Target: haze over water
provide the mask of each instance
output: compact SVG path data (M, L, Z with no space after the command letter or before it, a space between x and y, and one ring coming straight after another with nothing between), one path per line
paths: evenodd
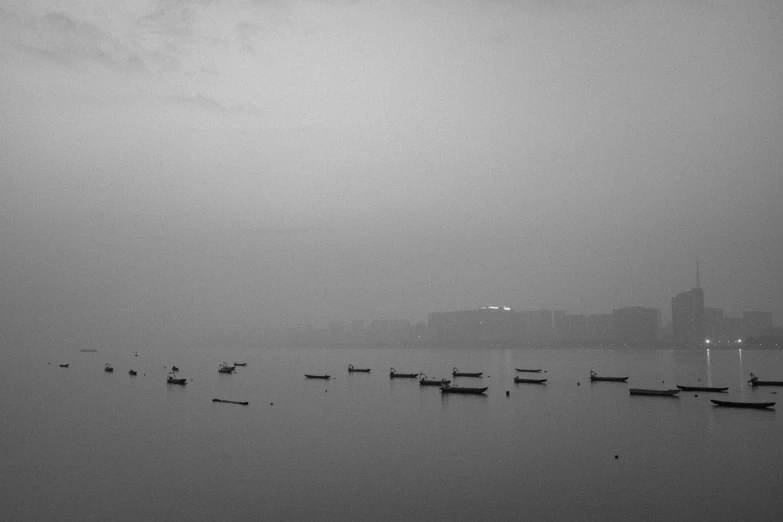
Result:
M778 412L719 409L709 403L710 394L682 394L680 398L629 397L628 386L665 389L676 384L730 386L730 392L718 398L777 401L774 389L751 389L745 386L749 373L779 379L783 356L779 350L547 349L492 350L430 349L269 349L246 351L191 349L128 350L108 348L97 353L12 351L0 369L3 465L0 484L7 520L169 520L174 518L238 520L419 520L443 517L459 520L603 520L612 519L655 520L777 520L782 512L780 463L783 459L783 421ZM448 377L452 368L485 372L482 379L456 378L457 385L489 386L487 396L442 396L436 388L422 388L413 380L389 380L390 365L402 372L425 372L431 377ZM514 385L515 366L547 369L548 385ZM184 387L166 385L164 367L176 364L191 382ZM590 368L602 375L629 375L629 384L593 383L587 379ZM222 360L249 362L234 375L217 374ZM372 373L347 375L347 364L372 367ZM304 380L305 373L331 373L331 382ZM251 402L248 406L211 403L214 397ZM113 362L115 373L104 373L104 362ZM127 374L130 367L140 372L136 378Z

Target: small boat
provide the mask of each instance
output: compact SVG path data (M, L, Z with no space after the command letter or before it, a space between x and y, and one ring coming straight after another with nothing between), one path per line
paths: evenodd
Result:
M630 388L630 395L662 396L672 397L676 397L680 390L676 389L662 390Z
M728 391L729 387L713 387L691 386L685 386L677 385L677 388L682 391L693 392L711 392L724 393Z
M232 374L235 370L236 368L224 362L219 367L219 373Z
M421 377L419 381L420 386L436 386L449 385L451 381L444 379L437 380L439 379L429 379L425 373L420 373Z
M478 395L483 394L487 391L488 387L476 388L478 387L462 387L447 385L442 385L440 389L441 393L468 394L474 394Z
M775 402L746 402L724 401L712 399L711 400L716 406L727 407L741 408L760 409L764 409L774 407Z
M187 379L185 378L177 378L174 373L175 372L171 372L167 377L167 384L180 385L186 385L187 383Z
M461 372L455 367L454 366L452 373L453 377L474 377L479 378L482 376L483 372Z
M519 372L540 373L543 370L539 369L524 369L516 368L516 371Z
M80 352L89 353L94 353L98 351L95 349L80 349Z
M174 372L178 372L179 370L180 369L176 366L172 366L171 371Z
M751 378L748 382L753 386L772 386L783 387L783 381L764 381L760 380L751 372Z
M246 367L247 365L247 363L245 362L237 363L239 362L234 362L233 366L234 365L236 367Z
M137 374L138 373L134 370L133 369L129 370L129 375L132 376L136 376Z
M69 363L67 364L60 364L58 365L62 368L67 368L69 367Z
M135 352L134 356L137 357L138 357L138 352Z
M247 405L250 403L247 401L240 401L224 400L216 398L213 398L212 402L225 403L241 405Z
M595 372L591 370L590 373L590 381L611 382L626 382L629 377L604 377L598 376Z
M517 384L521 383L540 384L545 384L547 380L548 379L528 379L516 377L515 376L514 381Z
M311 374L305 374L306 379L319 379L328 380L331 378L330 375L325 374L321 375Z
M369 373L371 369L369 368L364 368L362 369L353 367L353 365L349 363L348 368L348 372L351 373L357 373L355 372L364 373Z
M420 374L418 373L397 373L394 367L390 368L390 377L391 379L398 378L418 378Z
M106 372L113 372L114 370L112 366L110 364L106 363L104 370Z

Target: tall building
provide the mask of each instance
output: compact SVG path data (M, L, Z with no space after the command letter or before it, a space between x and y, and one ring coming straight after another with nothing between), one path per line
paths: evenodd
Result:
M632 306L613 310L613 323L614 327L613 336L616 340L621 341L635 342L642 341L654 341L657 339L661 321L660 309Z
M755 337L764 334L766 330L770 329L774 326L771 312L755 311L748 311L743 313L744 333L743 337L751 336Z
M587 322L588 338L592 340L606 340L611 338L614 326L613 314L592 314L587 316Z
M696 272L696 287L688 291L679 294L672 298L671 302L672 310L672 321L673 339L677 342L689 343L702 342L704 338L704 294L700 285L698 260L697 259Z
M428 323L431 341L437 344L469 345L491 343L519 342L523 340L524 324L520 314L505 306L485 306L477 310L455 311L429 314Z

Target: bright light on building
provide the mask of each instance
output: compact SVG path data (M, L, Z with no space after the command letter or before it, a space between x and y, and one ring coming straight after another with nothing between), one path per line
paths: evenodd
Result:
M705 342L706 344L710 344L711 340L710 342L710 339L706 339Z

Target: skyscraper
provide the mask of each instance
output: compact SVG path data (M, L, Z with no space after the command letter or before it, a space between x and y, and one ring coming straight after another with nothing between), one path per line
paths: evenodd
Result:
M696 287L688 291L679 294L672 298L671 302L672 306L672 323L673 337L676 342L692 343L695 342L702 342L704 338L704 294L700 284L699 267L699 263L697 258L696 267Z

